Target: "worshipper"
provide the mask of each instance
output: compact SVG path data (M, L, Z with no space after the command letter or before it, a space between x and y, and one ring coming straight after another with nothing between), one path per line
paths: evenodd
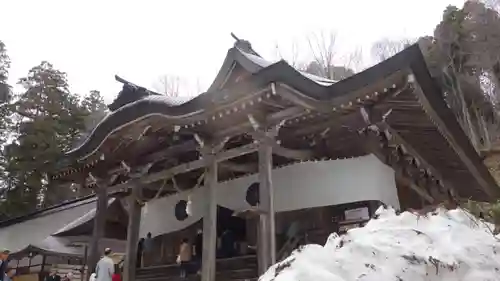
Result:
M71 281L72 275L71 271L70 273L66 274L62 279L62 281Z
M12 268L10 268L6 270L6 276L4 277L4 281L11 281L16 272L16 270Z
M177 262L180 266L180 277L182 278L186 278L189 269L189 265L192 258L192 250L190 245L189 244L189 240L185 237L182 241L181 246L180 244L179 254L177 258Z
M5 280L6 272L8 265L8 259L10 252L9 250L5 249L0 253L0 281L4 281Z
M114 273L114 263L110 256L112 252L110 248L106 248L104 252L104 256L101 258L97 264L95 272L96 272L96 281L112 281L112 276Z
M90 276L89 281L96 281L96 273L92 273Z
M142 267L143 256L144 248L145 239L143 238L141 238L138 243L136 266L136 268L138 268Z
M234 234L231 229L226 229L221 236L220 240L221 242L221 257L224 258L230 258L235 256L235 239Z
M153 255L152 254L152 253L154 249L154 240L153 240L151 232L148 232L145 240L144 241L144 245L143 252L144 250L143 257L143 266L147 266L151 265Z
M197 229L197 235L196 235L193 249L195 265L196 265L197 274L201 274L202 259L203 247L203 233L201 229Z
M49 275L45 278L45 281L61 281L61 277L56 273L59 273L55 270L51 270L53 271L50 271Z

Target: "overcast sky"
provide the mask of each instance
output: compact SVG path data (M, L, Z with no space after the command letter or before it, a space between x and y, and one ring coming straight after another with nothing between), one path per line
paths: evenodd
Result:
M199 83L203 89L210 84L233 41L229 33L233 32L239 37L250 41L255 49L265 57L276 58L275 46L279 44L284 53L294 41L299 43L312 33L336 31L339 48L344 52L359 47L368 53L372 43L381 38L416 37L432 33L435 26L441 19L443 10L450 4L461 6L464 0L366 0L350 1L326 0L288 1L274 0L232 1L214 0L210 1L94 0L79 1L73 0L0 0L0 39L6 44L12 61L11 78L12 82L25 75L29 69L44 60L48 60L61 70L67 72L72 91L82 93L95 89L100 90L109 103L120 89L120 84L114 81L115 73L150 89L161 74L178 75L191 84ZM307 53L300 47L299 52Z

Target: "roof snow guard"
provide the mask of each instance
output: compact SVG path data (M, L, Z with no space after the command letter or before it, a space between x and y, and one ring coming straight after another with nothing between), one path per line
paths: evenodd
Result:
M336 112L347 112L346 108L356 108L360 106L377 105L396 108L388 120L405 140L420 150L425 150L426 157L432 158L433 166L444 166L449 171L446 177L453 182L454 164L446 165L443 159L452 155L454 163L460 166L454 185L471 185L470 189L481 189L476 193L463 193L472 197L483 198L498 197L500 190L458 123L453 113L444 101L441 90L430 75L422 54L417 44L413 45L392 57L362 72L338 82L322 78L298 71L284 61L272 62L266 61L253 50L249 42L237 38L236 43L229 51L215 79L207 91L189 100L180 101L174 100L170 97L158 94L119 78L116 79L124 84L122 90L116 99L109 107L112 111L101 121L81 145L67 153L67 163L73 163L52 177L53 179L64 178L83 169L90 169L101 160L98 155L105 142L122 129L152 117L160 118L162 123L170 124L193 131L206 125L215 126L230 113L230 107L244 100L251 100L260 91L274 87L287 88L286 94L276 93L297 106L329 116ZM414 85L415 90L396 97L405 100L391 103L382 99L375 101L367 93L381 93L397 83ZM421 137L428 133L424 128L412 124L412 120L400 121L394 119L406 112L410 112L433 126L433 135L426 138L429 144L419 143L414 136ZM438 138L435 150L429 149L432 138ZM444 151L439 157L432 154L440 154L438 150ZM402 104L412 103L411 107ZM206 127L212 131L214 127Z

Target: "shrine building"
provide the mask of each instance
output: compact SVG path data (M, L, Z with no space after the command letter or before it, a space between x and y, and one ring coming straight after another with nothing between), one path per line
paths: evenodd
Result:
M103 238L108 196L125 198L128 215L127 243L124 265L124 281L170 280L179 274L176 258L181 240L186 237L192 242L199 229L203 234L201 281L255 279L270 266L288 255L302 243L325 243L328 234L363 225L381 204L400 209L419 208L452 198L468 198L488 201L499 197L500 190L482 160L478 151L444 97L444 92L430 74L418 44L411 46L387 60L341 81L334 81L297 70L284 61L270 62L261 57L247 41L236 38L211 86L204 92L190 98L162 95L117 77L123 88L109 107L110 112L78 146L66 153L59 170L50 175L51 182L59 184L77 184L82 189L94 189L97 198L92 240L90 244L88 267L93 268L100 255L99 240ZM137 242L151 232L155 244L154 253L137 268ZM230 254L222 252L224 235L229 232L236 247Z

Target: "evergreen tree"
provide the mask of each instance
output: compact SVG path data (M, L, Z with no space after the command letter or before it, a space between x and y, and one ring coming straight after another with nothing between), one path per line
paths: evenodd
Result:
M10 216L32 211L39 207L53 204L74 196L72 190L68 187L51 186L45 176L54 169L57 162L61 157L63 152L69 150L84 127L84 119L86 114L80 105L78 97L70 93L65 73L55 69L49 62L42 62L41 64L31 69L26 77L20 79L19 84L24 88L24 92L16 96L15 112L20 121L15 125L16 140L5 148L5 152L7 164L7 171L9 179L9 189L6 196L7 200L2 205L2 211Z
M84 97L81 103L82 110L85 112L86 116L85 123L86 131L92 130L104 117L107 113L107 107L104 102L104 100L99 91L95 90L91 90L89 94Z
M10 66L10 59L7 53L5 44L0 40L0 146L3 147L7 141L10 134L10 120L9 115L11 115L11 108L9 103L11 98L11 87L8 83L9 70ZM6 159L2 152L0 155L0 182L1 186L0 191L0 198L3 202L5 199L5 194L8 189L8 179L6 169Z
M0 42L0 102L4 103L5 102L9 100L11 93L11 88L7 82L10 65L10 59L7 53L5 44L1 41Z

